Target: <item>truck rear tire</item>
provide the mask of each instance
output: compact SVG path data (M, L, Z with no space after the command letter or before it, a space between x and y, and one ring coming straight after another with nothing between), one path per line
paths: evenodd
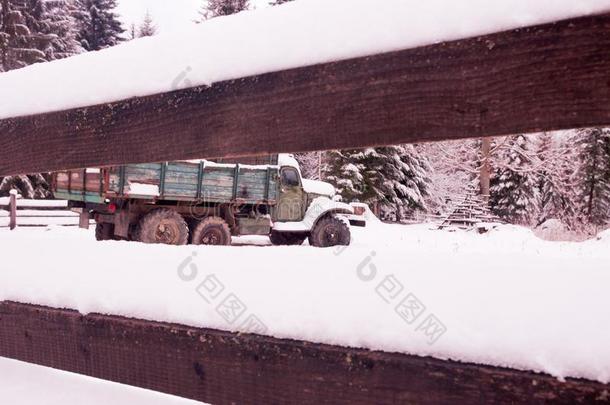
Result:
M96 223L95 236L97 241L103 241L114 240L114 224L108 223Z
M214 216L210 216L200 221L194 228L192 236L192 245L211 245L226 246L231 245L231 233L227 222L222 218Z
M273 245L282 246L296 245L300 245L304 242L307 237L307 234L299 233L282 232L272 231L270 235L270 240Z
M309 237L309 241L310 245L323 248L342 245L345 246L349 245L351 241L351 234L349 226L342 220L333 216L328 216L319 220L312 231Z
M134 236L136 240L143 243L152 244L185 245L188 243L189 231L187 223L181 215L173 210L161 208L148 213L140 219Z

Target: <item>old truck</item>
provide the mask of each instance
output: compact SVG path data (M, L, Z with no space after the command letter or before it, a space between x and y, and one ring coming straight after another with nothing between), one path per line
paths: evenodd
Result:
M334 200L335 190L331 184L302 178L298 162L290 155L269 156L267 162L256 161L255 164L213 162L206 160L139 164L58 172L53 175L52 189L56 198L68 200L71 208L81 214L81 227L88 227L91 218L96 222L96 239L101 240L129 240L147 243L210 245L230 245L232 236L249 235L268 235L274 245L300 245L308 238L310 245L318 247L349 245L351 240L350 225L365 226L365 220L358 208Z

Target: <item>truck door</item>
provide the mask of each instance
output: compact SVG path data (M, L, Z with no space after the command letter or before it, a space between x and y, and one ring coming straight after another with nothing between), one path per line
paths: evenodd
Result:
M276 221L301 221L304 201L304 196L299 173L294 167L282 167L280 174L280 191L276 217Z

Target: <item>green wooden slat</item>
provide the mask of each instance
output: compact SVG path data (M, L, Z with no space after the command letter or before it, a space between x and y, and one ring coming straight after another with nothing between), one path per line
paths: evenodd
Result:
M165 190L165 180L167 168L167 163L162 163L164 164L161 164L160 178L159 187L159 193L161 198L163 197Z
M125 181L125 166L120 166L119 171L119 195L123 196L124 195Z
M202 185L204 176L205 168L205 162L201 161L199 165L198 175L197 186L197 191L196 196L197 200L201 199L202 189Z
M146 163L142 164L131 164L124 166L128 169L139 170L155 170L160 171L161 169L162 164L160 163Z

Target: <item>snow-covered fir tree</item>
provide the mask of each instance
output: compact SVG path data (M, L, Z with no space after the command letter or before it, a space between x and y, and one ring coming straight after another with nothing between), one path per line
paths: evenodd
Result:
M508 137L506 143L499 150L494 164L495 168L491 181L491 189L490 204L493 212L500 217L508 222L525 225L530 225L535 221L537 204L537 183L536 168L533 163L528 141L523 135Z
M373 188L369 186L372 173L366 166L366 155L370 148L364 151L358 150L338 150L328 151L325 156L325 162L323 170L324 174L324 180L334 185L342 199L346 201L372 202L374 198Z
M537 171L538 213L537 225L552 219L557 219L565 225L570 226L574 225L575 211L573 192L574 188L572 175L574 166L570 145L566 145L565 137L552 134L544 133L539 136L536 156L540 165Z
M44 50L48 47L53 40L53 36L41 32L41 21L36 17L45 13L42 0L31 1L27 0L0 0L0 71L7 71L24 67L35 63L47 61Z
M233 14L249 9L250 5L248 0L204 0L205 2L200 12L199 11L201 21L220 16L225 16Z
M137 37L145 37L152 36L156 35L158 30L156 26L150 13L147 11L142 22L138 28L137 33Z
M610 223L610 129L593 128L580 130L573 136L572 141L576 148L577 170L575 174L575 182L577 186L577 198L580 217L583 222L597 226L603 226Z
M123 41L122 35L125 31L120 22L117 15L114 11L117 5L116 0L75 0L75 10L73 15L77 22L77 26L78 32L77 37L82 47L88 51L94 51L109 47L114 46Z
M360 150L330 151L326 158L325 176L324 180L330 182L336 186L340 195L347 201L360 201L372 205L383 218L399 221L411 212L427 208L425 199L428 194L430 181L429 174L431 167L426 158L421 156L412 145L400 145Z
M44 3L44 12L41 18L41 32L53 36L50 46L45 49L46 60L53 60L65 58L84 51L77 38L78 33L77 29L77 25L73 15L76 6L73 0L46 0Z
M431 168L427 159L419 155L413 145L401 145L376 148L377 156L373 156L374 165L377 169L376 179L377 189L380 197L379 202L381 210L388 219L400 221L410 213L417 210L424 212L427 208L425 199L428 194L430 180L429 175Z
M18 191L24 198L33 199L41 199L50 198L51 194L49 184L49 175L36 174L34 175L23 175L6 177L0 180L0 196L8 196L13 189Z

